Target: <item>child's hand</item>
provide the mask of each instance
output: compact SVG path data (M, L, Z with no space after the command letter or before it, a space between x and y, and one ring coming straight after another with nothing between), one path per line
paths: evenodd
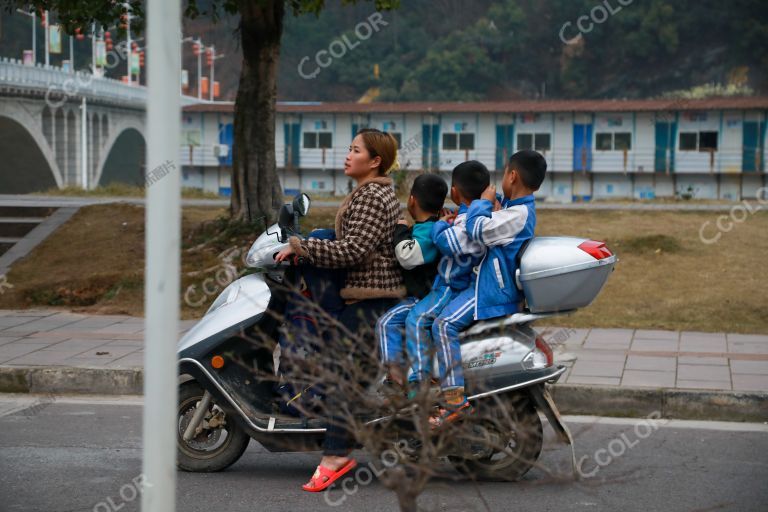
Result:
M496 196L496 190L495 186L492 184L485 189L481 195L481 199L484 199L489 201L493 203L495 203L497 199Z
M445 208L441 211L442 217L441 215L440 220L450 223L452 223L455 218L457 214L457 213L449 209Z
M494 212L499 211L501 208L501 203L496 198L492 211Z
M403 218L402 218L397 221L397 224L402 225L409 226L409 224L407 220Z

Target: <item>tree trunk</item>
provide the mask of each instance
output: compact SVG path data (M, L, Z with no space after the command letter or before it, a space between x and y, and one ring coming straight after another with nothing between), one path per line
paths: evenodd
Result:
M240 27L243 57L240 80L235 105L231 206L230 211L232 220L254 221L263 218L267 226L277 219L277 210L282 203L282 190L276 170L275 151L275 137L276 77L284 15L284 0L261 0L240 2Z

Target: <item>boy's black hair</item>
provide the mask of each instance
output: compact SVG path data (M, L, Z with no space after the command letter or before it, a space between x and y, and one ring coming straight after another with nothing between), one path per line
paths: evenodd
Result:
M431 213L437 213L443 208L444 202L448 192L448 187L443 178L436 174L427 173L419 175L413 182L410 194L413 195L420 208L426 212Z
M471 201L480 198L481 194L490 185L490 174L486 166L481 162L474 160L469 160L458 165L453 169L452 178L452 186L455 186L464 198Z
M533 150L522 150L513 154L509 160L508 169L513 169L517 171L524 185L533 191L537 191L540 187L544 180L547 168L547 164L545 158L539 153Z

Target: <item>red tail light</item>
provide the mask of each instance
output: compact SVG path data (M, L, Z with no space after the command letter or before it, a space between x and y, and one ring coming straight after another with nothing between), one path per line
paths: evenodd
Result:
M578 248L582 250L599 260L612 256L613 254L606 246L605 242L589 240L580 244Z
M554 355L552 350L549 346L543 339L541 336L537 336L535 342L535 347L546 355L547 363L547 367L554 365Z

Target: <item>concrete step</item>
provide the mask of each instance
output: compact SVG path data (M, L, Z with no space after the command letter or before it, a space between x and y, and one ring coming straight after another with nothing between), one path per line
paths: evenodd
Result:
M17 218L9 217L0 218L0 237L24 237L33 229L42 222L45 218L27 217L19 217Z
M0 256L8 252L13 246L27 235L48 217L55 212L57 208L45 206L0 206Z
M8 243L0 241L0 256L1 256L11 249L16 242L10 243Z
M16 217L25 218L43 218L47 217L56 211L57 207L41 206L0 206L0 218Z

